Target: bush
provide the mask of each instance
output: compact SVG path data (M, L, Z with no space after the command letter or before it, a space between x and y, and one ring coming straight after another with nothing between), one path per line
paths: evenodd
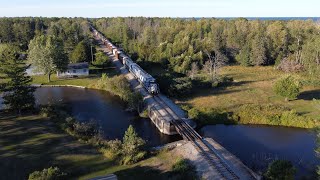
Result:
M92 121L88 123L82 122L74 122L73 125L73 132L75 135L77 137L84 140L87 140L94 137L97 133L97 126L95 122Z
M293 166L290 161L281 160L277 160L273 162L269 165L269 166L266 173L264 175L266 179L275 180L293 180L296 172L296 170Z
M286 100L289 99L296 99L300 92L301 86L301 84L294 76L288 75L286 76L285 76L276 81L276 82L273 87L274 91L276 94L286 98Z
M234 124L235 122L228 112L222 110L211 108L192 108L188 110L188 116L196 121L199 126L207 125L222 124Z
M102 75L101 79L97 82L96 87L96 88L108 91L109 92L120 97L123 100L127 102L128 102L131 94L132 94L129 83L127 81L125 77L121 75L110 78L105 74L102 74Z
M179 159L172 167L172 172L175 177L174 179L195 179L197 178L195 168L191 163L189 160L185 159Z
M57 180L64 179L64 178L66 175L66 173L61 172L59 168L57 167L51 167L47 169L43 169L42 171L36 171L30 174L28 179L31 180Z

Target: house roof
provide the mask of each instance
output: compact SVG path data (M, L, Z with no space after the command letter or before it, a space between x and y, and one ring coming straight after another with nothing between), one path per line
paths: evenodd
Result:
M88 62L84 62L80 63L74 63L68 64L68 69L82 69L89 68L89 66Z

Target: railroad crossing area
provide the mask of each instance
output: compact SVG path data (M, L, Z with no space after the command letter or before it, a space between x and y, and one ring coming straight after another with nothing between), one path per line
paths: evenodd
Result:
M205 179L261 179L260 177L247 167L236 157L211 138L204 138L197 133L194 129L194 124L186 118L186 114L174 103L169 99L163 95L151 96L138 81L112 53L101 41L100 43L100 47L112 60L114 64L126 78L134 91L138 92L143 95L146 104L148 108L149 116L160 132L170 135L179 133L185 141L184 145L178 147L181 156L183 156L193 161L197 168L197 172L201 172L199 175ZM95 39L99 42L98 38Z

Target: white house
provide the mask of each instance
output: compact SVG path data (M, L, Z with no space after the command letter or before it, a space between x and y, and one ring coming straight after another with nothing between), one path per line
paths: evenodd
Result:
M89 74L89 66L88 62L85 62L81 63L76 63L70 64L68 65L68 69L64 72L57 72L57 77L61 78L64 77L69 77L84 76L88 76Z
M42 72L35 71L35 67L31 65L29 65L29 66L26 70L27 75L30 76L43 75L46 73Z

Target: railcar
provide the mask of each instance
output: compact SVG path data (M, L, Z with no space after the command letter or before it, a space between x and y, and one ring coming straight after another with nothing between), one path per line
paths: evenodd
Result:
M120 51L123 50L119 48L114 45L106 38L99 32L93 28L93 31L96 36L100 39L101 39L103 43L114 56L119 59L122 63L135 77L144 87L148 92L149 93L153 95L157 95L159 92L159 86L156 81L151 75L146 72L137 64L133 62L131 58L127 56L124 52Z

